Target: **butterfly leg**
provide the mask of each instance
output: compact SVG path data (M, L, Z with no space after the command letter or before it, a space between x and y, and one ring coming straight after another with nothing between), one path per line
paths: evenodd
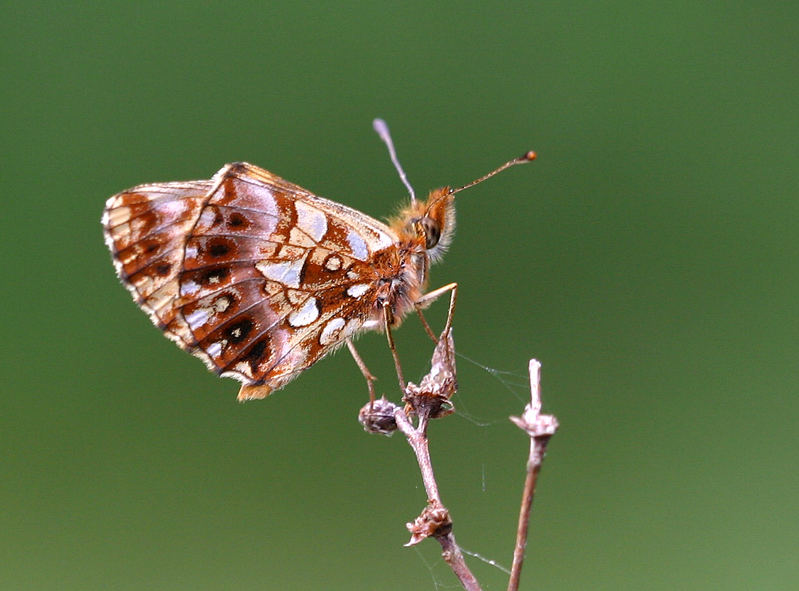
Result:
M394 319L390 306L387 302L383 304L384 320L384 327L386 334L389 347L391 351L400 387L401 392L405 393L406 384L404 378L398 354L395 345L391 327Z
M420 297L415 304L415 308L426 332L434 342L438 343L438 338L432 330L424 316L422 310L429 305L439 297L447 292L450 292L450 301L447 319L443 333L448 332L452 326L452 321L456 305L458 284L455 282L434 290Z
M432 329L426 319L422 311L422 309L417 307L416 310L418 316L427 335L435 342L437 342L437 339Z
M351 339L346 339L347 346L354 360L365 378L369 392L370 402L370 409L373 405L376 398L373 382L377 380L371 373L357 351Z

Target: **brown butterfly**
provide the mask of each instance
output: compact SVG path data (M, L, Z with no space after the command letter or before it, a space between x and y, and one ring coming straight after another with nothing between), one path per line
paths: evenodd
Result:
M451 292L449 328L457 285L453 283L425 295L429 266L441 257L453 237L455 194L513 165L534 160L535 154L530 151L460 189L441 188L431 192L426 201L416 200L395 155L386 125L375 119L375 128L389 147L391 157L411 194L411 202L388 226L356 210L318 196L263 169L247 163L226 164L211 180L144 184L119 193L108 199L102 218L105 238L119 276L137 303L169 338L200 359L217 374L242 381L238 400L264 398L342 344L347 344L365 377L374 400L373 379L350 341L361 330L387 330L401 384L403 380L390 333L409 311L420 310L444 292Z

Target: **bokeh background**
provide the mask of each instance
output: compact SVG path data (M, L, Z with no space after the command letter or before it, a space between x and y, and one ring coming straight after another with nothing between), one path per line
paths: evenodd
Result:
M459 414L432 425L432 448L444 499L453 513L458 540L468 550L509 567L528 443L506 417L522 411L527 359L542 360L546 408L561 419L539 482L523 589L789 589L799 584L798 387L799 70L796 3L706 2L550 2L228 3L4 3L0 23L3 67L2 388L0 411L0 589L450 589L456 586L432 541L407 550L405 527L426 501L410 449L402 439L366 435L355 420L366 394L361 376L345 352L327 359L267 401L237 405L235 381L219 380L159 334L116 281L98 221L105 198L136 183L209 177L225 162L248 159L314 191L383 218L407 197L370 122L378 115L388 120L403 164L419 193L443 184L463 184L532 147L541 157L458 196L458 237L431 284L461 283L455 335L460 359ZM423 375L431 346L413 318L396 335L409 378ZM362 337L360 349L388 396L399 398L383 337ZM470 558L485 589L505 589L503 572ZM441 327L446 306L437 304L429 317Z

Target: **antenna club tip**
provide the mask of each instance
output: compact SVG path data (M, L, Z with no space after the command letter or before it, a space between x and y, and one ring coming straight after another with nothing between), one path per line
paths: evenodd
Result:
M385 130L387 130L387 125L385 121L381 118L374 118L373 121L373 129L380 134L384 133Z
M536 159L537 155L535 151L529 150L531 151L526 152L522 157L523 160L528 161L532 161Z

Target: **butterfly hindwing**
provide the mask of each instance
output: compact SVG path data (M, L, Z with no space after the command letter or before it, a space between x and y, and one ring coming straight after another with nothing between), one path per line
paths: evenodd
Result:
M107 201L102 220L107 245L111 251L117 273L140 307L147 312L152 321L183 346L191 345L191 338L177 312L175 304L178 293L178 276L182 266L186 237L196 222L211 186L211 181L199 181L141 185L113 196Z

